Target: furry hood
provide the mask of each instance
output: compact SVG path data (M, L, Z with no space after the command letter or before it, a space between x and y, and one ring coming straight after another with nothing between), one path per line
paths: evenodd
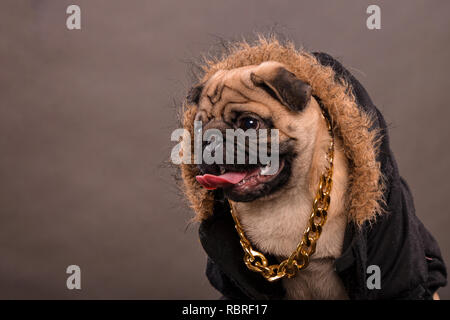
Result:
M384 186L380 163L377 159L379 142L381 137L375 108L370 101L361 101L358 92L364 97L368 95L359 83L353 84L352 76L329 56L322 53L311 53L301 50L296 50L292 44L283 45L275 39L260 39L254 46L244 42L235 44L228 55L216 60L206 60L203 67L204 75L200 82L205 82L215 73L219 70L227 70L252 65L258 65L266 61L274 61L282 63L301 80L309 84L312 88L312 95L319 98L331 117L335 135L341 138L345 154L349 161L350 176L349 195L346 205L349 220L361 225L366 221L373 221L377 215L382 212L383 194ZM181 164L181 171L184 187L184 192L196 214L195 220L202 221L212 215L214 203L214 192L203 189L194 177L199 174L197 166L193 164ZM193 138L193 123L198 106L190 105L186 101L183 106L183 126L190 131Z

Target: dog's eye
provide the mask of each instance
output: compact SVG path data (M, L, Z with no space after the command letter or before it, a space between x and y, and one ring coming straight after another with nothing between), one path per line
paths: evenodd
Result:
M249 116L239 119L238 125L239 127L240 128L244 130L253 129L258 129L260 125L260 121L252 117L247 117Z

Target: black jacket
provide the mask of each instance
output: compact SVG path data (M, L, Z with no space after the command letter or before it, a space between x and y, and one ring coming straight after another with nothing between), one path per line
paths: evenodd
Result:
M351 85L358 106L373 117L373 127L379 129L382 137L378 159L385 179L386 187L384 198L387 203L383 206L386 212L378 217L373 224L366 223L362 228L357 228L351 221L346 227L342 254L335 262L335 270L342 280L350 299L432 299L432 295L438 288L446 285L446 269L437 243L415 214L415 210L411 193L405 180L400 177L395 159L390 149L387 129L384 119L361 84L338 62L325 53L314 53L320 63L332 67L338 78L344 79ZM281 282L269 283L261 275L247 269L243 262L243 253L227 202L220 200L221 196L217 192L213 215L200 225L199 232L201 242L208 256L206 274L212 285L223 294L224 298L235 299L283 299L284 293ZM368 289L366 282L369 275L366 268L371 265L378 265L381 271L381 289Z

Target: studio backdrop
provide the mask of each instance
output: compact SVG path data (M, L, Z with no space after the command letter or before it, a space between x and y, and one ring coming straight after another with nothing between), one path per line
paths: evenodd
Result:
M446 263L450 266L450 218L448 207L450 189L449 112L448 102L450 61L450 1L219 1L19 0L4 0L0 7L0 299L216 299L220 295L210 285L204 274L206 257L198 239L198 225L190 222L193 214L177 185L177 171L170 164L170 153L175 143L170 140L171 132L178 127L178 109L192 84L195 61L220 51L220 42L255 38L255 33L275 33L308 50L327 52L343 63L362 83L387 121L393 150L403 177L407 180L413 194L417 214L439 243ZM382 10L379 28L369 28L367 8L374 3ZM69 266L78 266L81 275L80 288L69 288L67 281L73 271ZM75 11L68 11L70 4L79 7L80 24L67 20ZM439 291L442 299L450 299L450 290L445 287Z

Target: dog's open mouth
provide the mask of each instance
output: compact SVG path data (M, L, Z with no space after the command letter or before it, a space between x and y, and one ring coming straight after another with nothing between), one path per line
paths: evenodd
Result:
M267 174L269 171L270 165L262 166L256 168L248 171L239 172L235 171L226 171L219 175L207 174L196 176L196 180L205 188L209 190L213 190L219 188L223 188L234 193L246 193L254 191L262 187L263 185L268 183L276 178L284 168L284 161L281 161L277 172L271 175Z

